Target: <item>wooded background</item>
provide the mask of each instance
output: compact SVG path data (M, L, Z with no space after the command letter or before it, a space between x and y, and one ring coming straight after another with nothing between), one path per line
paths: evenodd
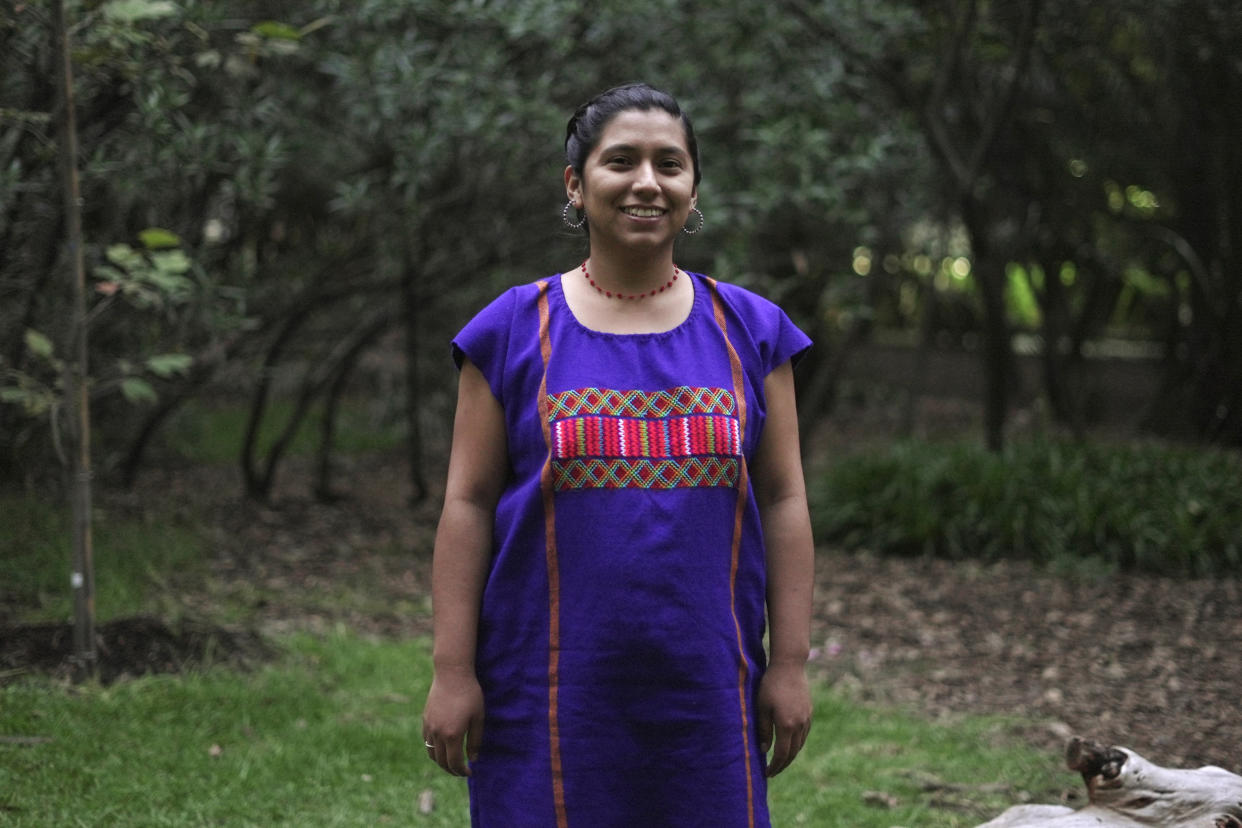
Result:
M290 437L310 417L321 435L319 492L329 494L334 420L344 399L367 399L405 429L415 497L427 493L425 445L442 442L454 384L446 343L467 318L505 287L576 265L585 243L561 225L564 122L579 103L613 84L641 78L676 94L695 121L702 150L704 231L679 243L678 264L751 287L780 303L818 344L800 372L800 405L808 424L830 413L842 378L860 344L902 342L925 353L966 352L983 382L983 441L1001 447L1015 389L1015 341L1039 359L1038 389L1053 424L1080 435L1093 427L1094 354L1142 354L1156 358L1155 391L1137 407L1134 421L1156 436L1242 447L1242 54L1242 7L1231 0L734 0L721 4L647 0L456 0L289 0L281 2L118 0L68 3L85 265L90 279L89 368L96 474L132 483L168 420L190 401L244 401L250 420L239 456L248 495L267 497ZM55 3L6 1L0 12L0 475L16 485L58 474L75 333L63 179L58 165Z

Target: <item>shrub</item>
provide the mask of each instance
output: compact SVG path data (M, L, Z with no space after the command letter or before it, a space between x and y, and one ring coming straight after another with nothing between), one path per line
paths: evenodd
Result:
M1242 571L1242 456L1219 451L1149 444L1076 443L1052 440L1015 443L999 455L976 445L902 442L888 449L846 457L835 463L812 487L812 512L818 541L890 554L926 554L952 558L998 559L1012 556L1049 564L1075 559L1097 559L1122 568L1195 576Z

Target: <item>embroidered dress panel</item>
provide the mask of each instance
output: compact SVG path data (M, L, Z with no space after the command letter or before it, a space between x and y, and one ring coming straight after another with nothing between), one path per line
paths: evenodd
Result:
M741 435L736 396L728 389L686 386L656 391L584 388L549 396L553 483L557 491L590 488L622 488L665 489L701 487L736 487L740 478Z

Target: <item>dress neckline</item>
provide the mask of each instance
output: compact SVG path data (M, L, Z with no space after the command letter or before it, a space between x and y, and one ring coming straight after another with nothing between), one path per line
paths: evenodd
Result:
M552 283L554 289L551 291L558 305L577 329L591 336L610 339L623 340L659 339L671 336L688 327L694 319L701 311L700 306L705 294L704 286L699 282L702 278L699 274L681 269L688 279L693 293L690 310L678 324L664 331L625 333L602 331L590 327L582 323L569 305L564 293L563 282L566 274L560 273Z

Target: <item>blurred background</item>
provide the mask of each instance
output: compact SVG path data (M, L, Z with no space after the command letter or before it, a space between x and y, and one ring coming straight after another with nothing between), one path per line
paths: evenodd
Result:
M1239 216L1242 10L1225 0L957 2L593 2L179 2L68 2L77 120L97 471L131 483L167 445L167 426L190 406L229 401L247 408L248 432L319 416L330 455L334 417L359 404L409 446L415 497L427 491L426 454L443 441L453 382L445 344L466 318L503 288L575 265L585 245L560 225L563 126L577 103L616 83L641 78L677 94L696 122L703 153L705 230L681 243L680 265L752 287L782 304L819 344L798 377L808 430L885 381L896 394L902 431L917 432L923 394L944 391L977 404L978 441L999 450L1016 420L1081 436L1096 428L1233 447L1242 446L1242 221ZM0 468L9 481L25 482L53 472L59 363L69 351L71 294L55 125L57 63L51 2L7 2L0 25L0 371ZM247 493L268 495L282 447L238 446Z
M447 343L465 321L505 288L577 266L586 240L561 224L564 125L579 103L616 84L641 79L674 93L694 120L702 153L704 230L679 242L678 265L746 286L778 302L817 343L797 372L804 450L821 562L814 662L825 686L957 709L1040 710L1070 727L1135 739L1158 760L1236 761L1242 471L1242 7L1233 0L724 0L358 0L2 0L0 15L0 687L32 672L98 667L105 680L210 661L269 660L273 640L373 709L396 699L416 712L351 747L362 754L379 740L403 768L426 672L427 566L445 466L456 381ZM69 741L24 752L40 729L114 737L106 712L91 726L57 690L24 695L10 694L6 749L20 771L0 771L0 814L24 812L49 754L71 779L81 761ZM314 710L274 725L274 756L332 716ZM230 755L219 724L161 737ZM161 719L167 684L133 712L133 732ZM110 812L131 770L102 786L94 819ZM415 650L384 651L385 685L367 646L414 640ZM339 731L328 728L304 752L327 757ZM967 825L966 817L915 815L906 824ZM811 764L800 787L836 790ZM171 787L169 813L204 786ZM236 796L201 809L227 823ZM267 691L245 684L259 723ZM294 636L348 630L324 645ZM306 789L292 789L280 807L297 808ZM67 788L60 805L73 816L77 792ZM181 713L212 706L178 696ZM316 695L297 684L288 706Z
M1238 215L1242 160L1242 10L1226 0L1055 0L849 3L790 0L721 3L401 0L214 3L119 0L108 2L7 2L0 28L0 476L15 490L61 485L75 458L99 487L129 490L152 468L207 462L231 464L240 496L269 502L290 456L303 458L296 477L325 502L354 484L340 476L341 458L370 451L402 456L408 500L425 503L441 478L455 385L446 343L461 324L503 288L574 266L586 244L561 224L563 124L579 102L616 83L641 78L675 93L695 120L702 150L704 231L679 243L679 264L752 288L780 303L818 343L797 376L809 465L894 441L957 438L981 450L963 463L994 463L1017 442L1070 440L1067 456L1082 458L1089 444L1190 447L1233 474L1242 437L1242 222ZM1227 522L1203 536L1150 531L1150 543L1209 548L1197 572L1238 563L1237 537ZM1153 496L1175 504L1188 532L1223 519L1214 490L1175 494L1185 484L1167 480ZM61 62L67 49L72 71L76 179L66 177ZM853 507L820 522L827 539L844 540L886 520ZM964 552L1011 550L1036 530L1018 514L1000 539L963 542ZM1118 459L1109 486L1133 496L1134 463L1167 468L1167 456ZM875 545L953 551L943 528ZM926 482L933 513L962 470ZM75 457L77 414L89 407L89 448ZM1050 486L1028 480L1014 487L1011 508ZM1133 538L1122 538L1110 558L1136 558ZM1083 537L1107 548L1108 532L1088 526ZM912 502L910 493L889 492L889 510ZM74 304L75 271L86 298Z

